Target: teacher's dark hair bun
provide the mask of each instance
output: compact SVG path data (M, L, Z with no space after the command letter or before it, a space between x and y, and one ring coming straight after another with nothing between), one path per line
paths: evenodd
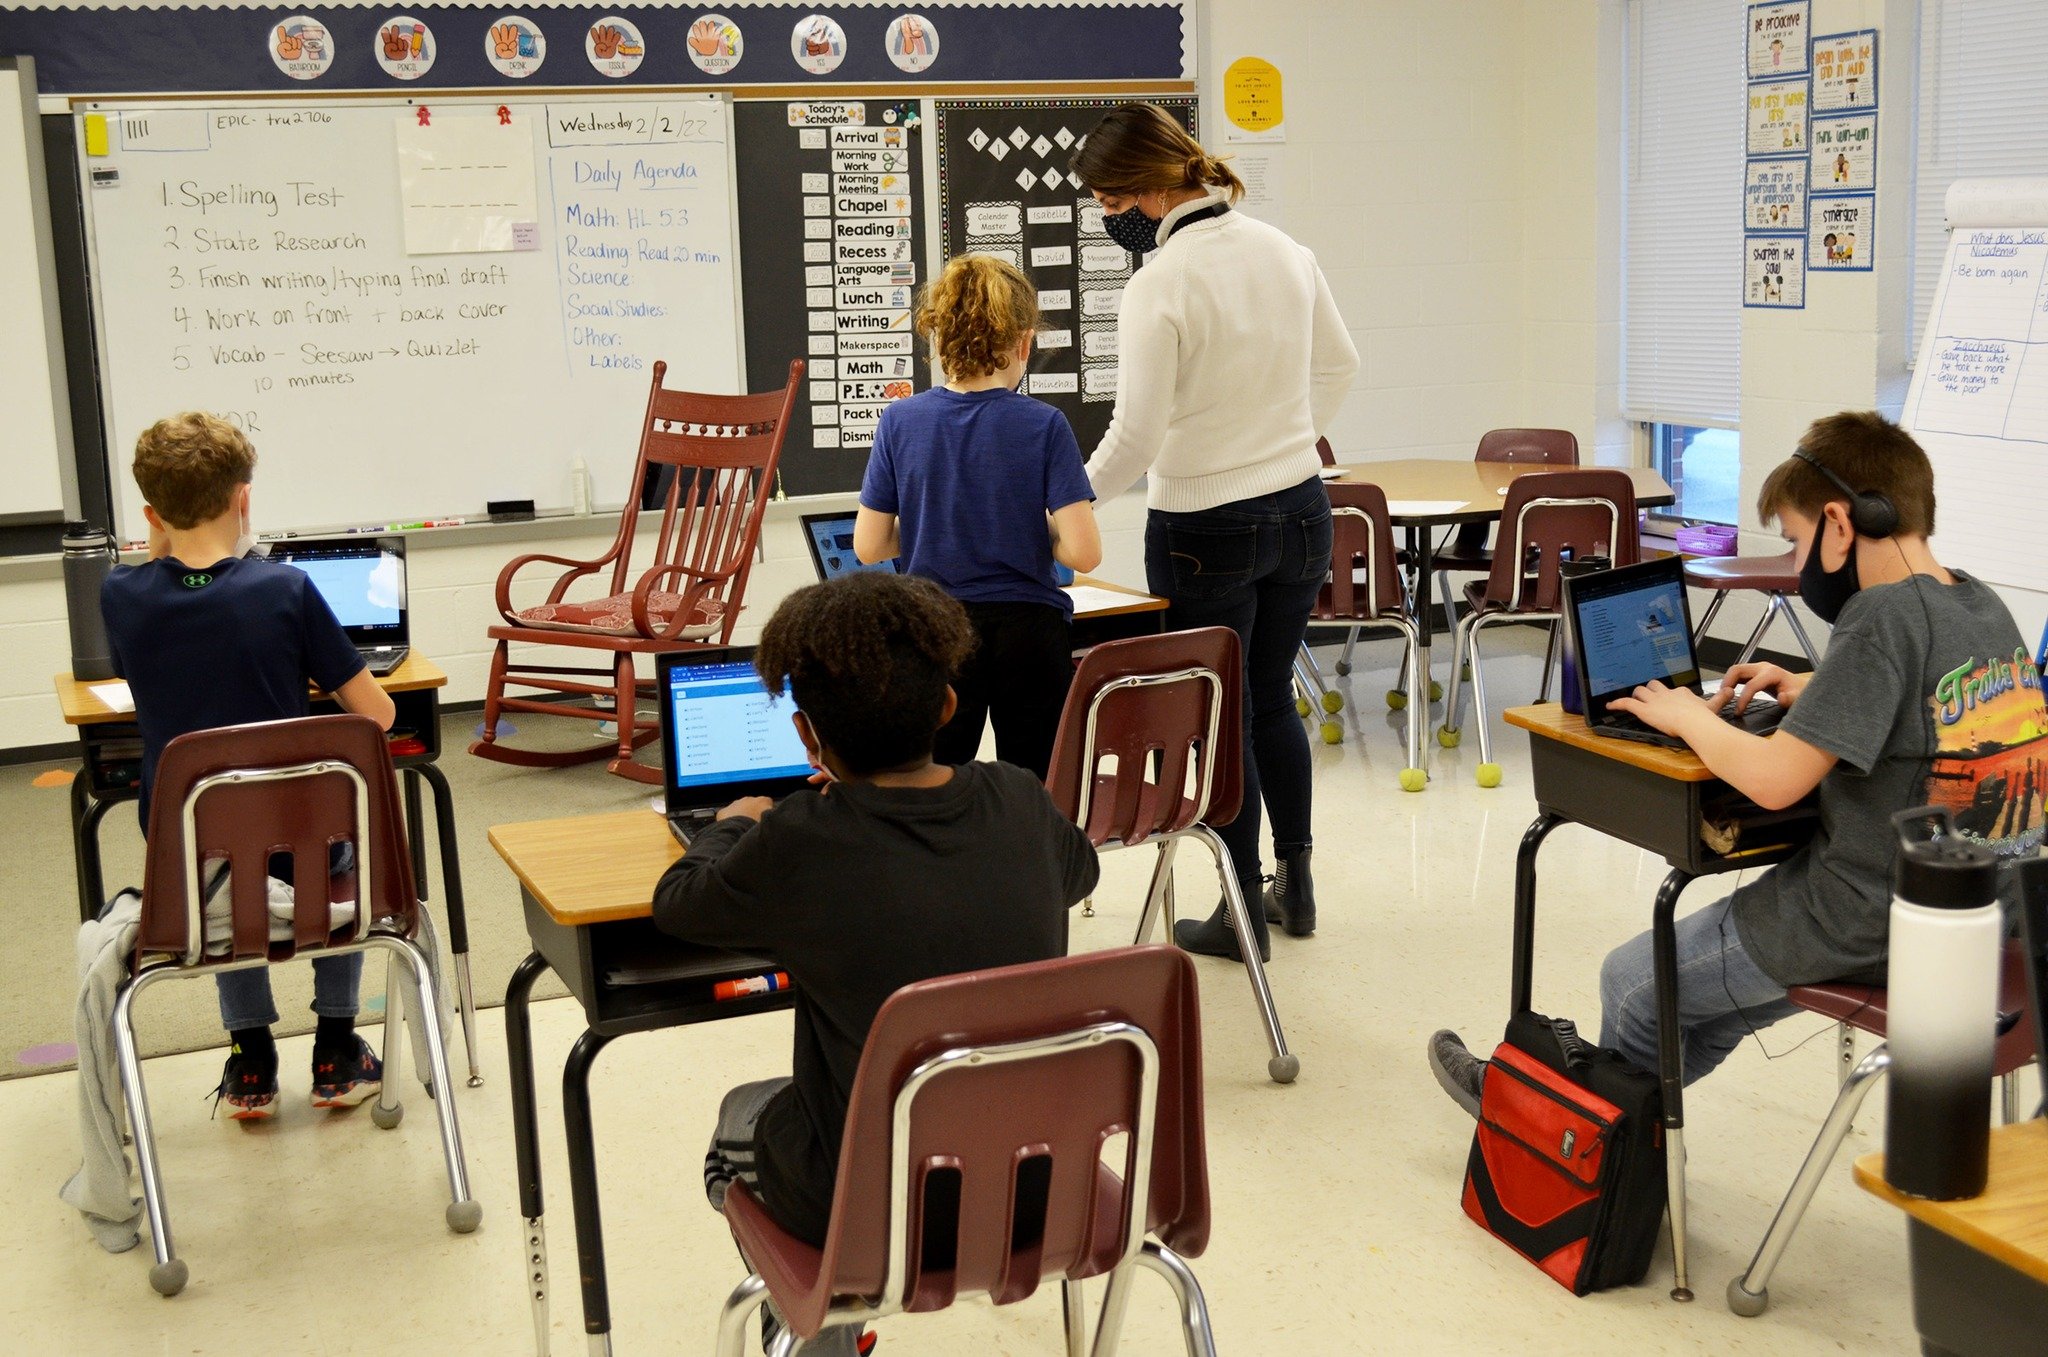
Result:
M1208 154L1175 117L1155 105L1129 102L1111 111L1089 133L1070 156L1070 166L1091 190L1120 195L1209 187L1222 189L1233 203L1245 193L1242 182L1223 160Z

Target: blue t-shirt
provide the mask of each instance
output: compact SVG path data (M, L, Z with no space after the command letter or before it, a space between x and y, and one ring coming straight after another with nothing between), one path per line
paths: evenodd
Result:
M141 810L145 830L158 760L165 745L182 734L221 726L306 716L309 710L308 680L332 693L365 667L361 656L305 573L259 558L228 558L196 571L169 556L134 567L116 567L103 584L101 604L116 672L129 682L143 739Z
M1046 514L1093 497L1078 444L1064 413L1045 403L1002 388L964 393L936 387L889 405L878 423L860 497L863 507L898 517L904 571L931 579L962 602L1032 602L1072 611L1069 596L1057 585Z

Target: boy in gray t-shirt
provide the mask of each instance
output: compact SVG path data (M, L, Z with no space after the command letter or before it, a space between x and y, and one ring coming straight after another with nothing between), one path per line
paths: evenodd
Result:
M1784 996L1791 985L1839 980L1885 981L1895 812L1927 803L1951 808L1959 831L2009 858L2037 851L2048 811L2048 715L2037 668L2002 601L1983 583L1943 568L1928 550L1935 509L1932 467L1912 436L1875 413L1843 413L1814 422L1794 455L1770 474L1757 509L1793 545L1803 602L1834 629L1824 661L1812 674L1793 674L1768 663L1730 669L1717 700L1652 683L1616 705L1687 741L1716 775L1767 809L1782 809L1817 791L1823 823L1808 845L1729 897L1677 920L1678 1000L1686 1083L1704 1077L1753 1032L1796 1011ZM1602 1042L1649 1070L1657 1066L1657 1012L1649 932L1610 952L1602 968ZM1446 1091L1475 1111L1483 1066L1451 1032L1431 1038L1430 1061ZM1789 710L1770 735L1753 735L1722 720L1714 707L1769 692Z

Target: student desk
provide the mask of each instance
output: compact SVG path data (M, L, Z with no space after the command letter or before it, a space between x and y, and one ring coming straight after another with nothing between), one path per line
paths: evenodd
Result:
M1418 621L1417 672L1430 676L1435 580L1433 531L1441 526L1499 521L1507 484L1521 475L1581 469L1540 463L1511 463L1421 458L1384 460L1337 467L1337 481L1379 485L1389 500L1391 525L1407 530L1407 548L1418 569L1418 592L1414 604ZM1655 471L1645 468L1620 468L1631 478L1638 508L1666 506L1675 503L1675 492ZM1444 599L1447 620L1454 615L1454 600ZM1404 511L1404 505L1428 505Z
M610 1353L610 1319L588 1084L593 1059L613 1038L630 1033L780 1010L793 1003L789 990L719 1002L712 994L717 981L754 976L776 969L771 960L684 944L659 931L651 919L653 887L682 851L662 816L642 810L495 826L488 839L520 882L523 911L533 947L508 984L505 1008L520 1205L526 1225L527 1272L537 1355L548 1353L548 1284L529 1010L532 985L543 969L553 968L583 1007L587 1025L567 1056L563 1073L563 1101L586 1334L593 1353ZM623 967L638 973L624 984Z
M1947 1357L1994 1357L2040 1350L2048 1330L2048 1121L2037 1119L1995 1128L1991 1133L1989 1175L1983 1195L1954 1202L1924 1201L1895 1192L1883 1179L1883 1153L1869 1153L1855 1161L1854 1178L1867 1191L1907 1212L1915 1317L1924 1353Z
M1674 1300L1691 1301L1687 1270L1684 1123L1680 1038L1676 1013L1675 908L1684 889L1697 877L1763 866L1786 858L1811 835L1819 814L1810 803L1779 813L1765 812L1712 774L1694 753L1593 735L1582 717L1565 713L1557 704L1513 708L1503 713L1508 723L1531 732L1532 781L1539 813L1521 839L1516 866L1510 1012L1531 1008L1537 851L1557 825L1574 821L1663 857L1670 869L1655 897L1652 916L1653 953L1658 1007L1659 1065L1667 1149L1667 1195L1674 1249ZM1734 832L1733 845L1721 852L1702 838L1708 824Z
M393 765L401 771L416 886L422 899L428 896L420 782L432 787L449 926L449 947L455 963L471 1088L482 1084L473 1035L475 1006L469 968L467 932L454 812L448 781L435 764L441 751L439 691L448 681L445 673L415 650L391 673L376 681L393 699L396 710L393 728L413 731L425 746L425 752L394 756ZM92 684L63 673L54 678L64 720L79 732L81 768L70 789L80 920L95 919L106 901L98 830L111 807L139 799L141 732L131 713L113 711L91 691ZM336 704L315 691L313 714L338 712Z
M1077 651L1105 641L1159 633L1163 628L1168 600L1090 576L1078 575L1072 588L1093 590L1117 596L1120 601L1093 600L1098 606L1076 606L1073 621L1073 645ZM1082 604L1090 602L1084 594Z

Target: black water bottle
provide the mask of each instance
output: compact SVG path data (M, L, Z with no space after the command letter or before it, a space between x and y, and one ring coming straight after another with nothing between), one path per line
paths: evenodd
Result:
M63 577L66 597L73 678L86 681L104 680L116 677L101 607L101 588L118 558L110 535L87 521L67 522L61 542Z

